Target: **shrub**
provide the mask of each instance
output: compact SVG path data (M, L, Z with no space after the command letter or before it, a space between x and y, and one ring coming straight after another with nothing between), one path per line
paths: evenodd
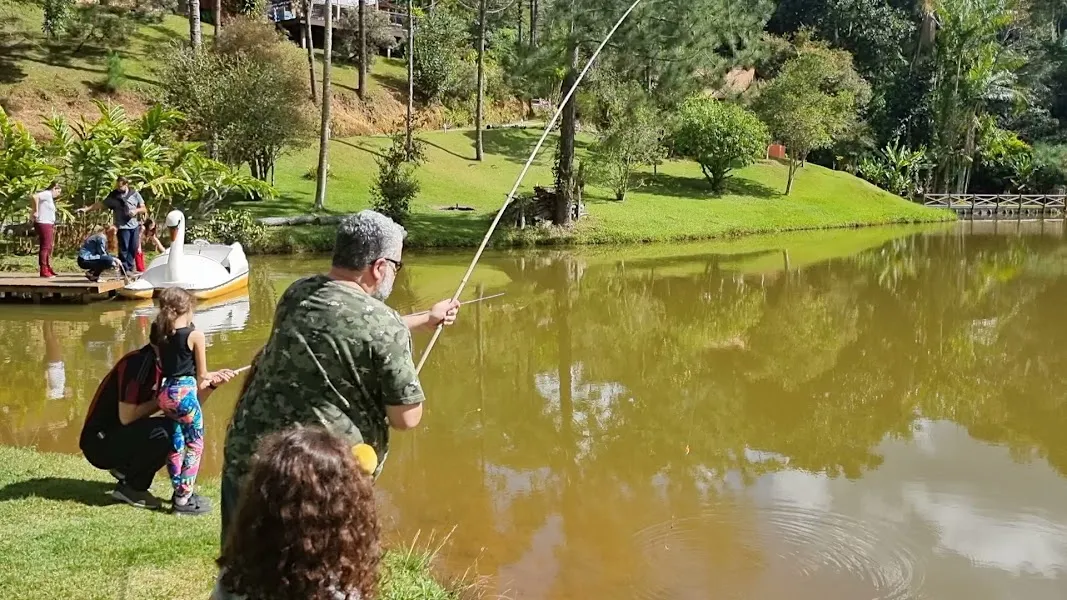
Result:
M391 145L377 161L379 172L372 188L372 208L388 216L402 225L409 217L411 201L419 194L420 186L413 173L424 158L420 141L413 140L413 161L408 161L405 136L398 133L393 136Z
M252 217L251 213L246 210L238 209L226 209L214 213L209 217L193 224L189 231L190 239L205 239L215 243L231 244L238 243L247 248L258 248L266 237L266 227Z
M125 70L121 56L116 52L112 51L108 53L105 76L103 87L107 92L112 93L117 92L124 84L126 80Z
M722 192L731 170L752 163L766 152L769 135L766 127L754 113L738 105L728 103L704 96L690 98L683 104L677 117L672 137L673 150L677 154L697 162L716 194Z

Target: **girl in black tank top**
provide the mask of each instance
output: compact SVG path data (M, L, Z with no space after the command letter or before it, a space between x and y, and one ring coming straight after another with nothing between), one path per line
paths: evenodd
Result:
M172 513L198 515L211 511L209 502L192 491L204 448L204 430L202 410L198 398L198 391L201 385L211 381L213 374L206 371L206 341L203 333L195 329L192 322L196 299L185 290L177 287L164 289L159 296L159 313L152 326L151 341L159 351L164 382L159 397L159 406L167 417L174 421L172 440L175 450L168 458L167 467L174 489L172 500Z

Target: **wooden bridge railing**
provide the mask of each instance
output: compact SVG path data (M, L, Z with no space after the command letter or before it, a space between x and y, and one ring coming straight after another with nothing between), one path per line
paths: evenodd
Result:
M1000 219L1061 218L1067 219L1067 195L1029 194L924 194L919 201L926 206L954 209L958 216L974 219Z

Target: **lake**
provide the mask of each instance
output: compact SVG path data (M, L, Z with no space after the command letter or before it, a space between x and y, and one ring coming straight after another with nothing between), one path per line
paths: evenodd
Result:
M884 228L788 234L700 244L486 253L464 297L504 292L505 296L463 308L459 322L441 337L422 376L428 399L421 429L394 435L391 454L378 483L390 542L445 543L440 556L446 573L481 573L489 593L520 599L640 598L645 599L1061 599L1067 596L1067 240L1062 223L969 223L923 228ZM86 306L0 306L0 376L0 442L73 453L87 405L100 379L122 354L145 343L153 312L150 305L118 301ZM196 321L208 334L210 368L246 365L269 334L275 301L293 280L327 268L328 257L254 258L249 294L201 305ZM390 304L406 314L452 294L473 253L408 254ZM206 402L207 446L203 472L218 474L225 428L239 385L230 385ZM429 336L418 335L415 346L420 353Z

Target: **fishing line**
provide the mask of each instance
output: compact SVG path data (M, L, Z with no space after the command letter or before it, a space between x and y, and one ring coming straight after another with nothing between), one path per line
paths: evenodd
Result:
M504 202L498 211L474 256L451 301L458 300L483 253L505 210L512 202L522 182L545 141L586 75L608 42L629 16L643 0L635 0L615 24L590 58L574 83L563 99L538 141ZM443 322L436 328L416 368L416 374L420 373L443 330Z

